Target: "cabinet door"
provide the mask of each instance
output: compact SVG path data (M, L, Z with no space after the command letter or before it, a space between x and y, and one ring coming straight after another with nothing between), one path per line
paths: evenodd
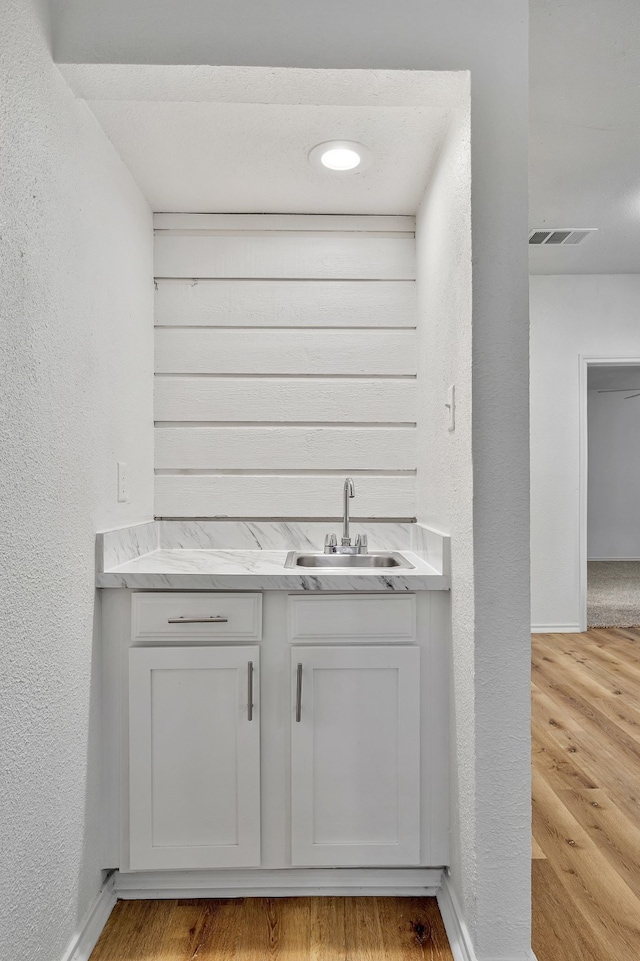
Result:
M292 647L292 864L299 865L365 866L410 865L420 862L420 700L419 647L307 647Z
M130 841L130 869L167 868L204 868L260 865L260 749L258 701L259 681L259 648L255 646L201 648L136 648L129 651ZM253 689L253 707L248 694Z

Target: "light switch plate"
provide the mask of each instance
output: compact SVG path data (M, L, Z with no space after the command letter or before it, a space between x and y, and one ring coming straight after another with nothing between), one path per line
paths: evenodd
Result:
M451 385L448 389L447 394L447 403L444 405L448 412L448 425L447 430L452 433L455 429L455 385Z

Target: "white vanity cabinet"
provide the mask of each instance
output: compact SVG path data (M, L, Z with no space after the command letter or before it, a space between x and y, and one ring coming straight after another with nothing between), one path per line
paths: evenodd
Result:
M418 647L384 646L327 646L291 648L293 702L295 708L291 739L292 864L311 866L414 865L420 863L420 651Z
M259 866L261 858L260 831L260 647L256 642L262 638L262 594L256 593L168 592L131 594L130 633L127 673L128 699L128 861L130 870L169 869L198 869Z
M123 879L120 890L194 892L186 878L207 879L205 891L236 891L224 881L225 871L245 868L247 889L267 891L291 870L291 891L300 883L341 888L322 868L352 869L354 884L368 883L361 872L381 868L388 890L394 868L440 869L448 861L446 597L441 591L433 604L430 593L139 591L104 591L105 760L109 838L108 867L117 867Z
M260 762L259 705L254 694L259 688L259 650L257 646L133 648L129 651L129 729L130 865L131 869L198 868L254 866L260 865Z

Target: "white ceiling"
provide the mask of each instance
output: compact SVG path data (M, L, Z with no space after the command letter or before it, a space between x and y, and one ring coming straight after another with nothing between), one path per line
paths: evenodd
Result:
M531 0L530 5L530 227L598 227L598 233L586 239L580 246L530 249L531 273L640 273L640 0Z
M65 65L60 68L77 95L85 99L141 187L154 211L382 214L415 214L453 112L468 103L468 74L461 72L326 70L172 66ZM373 164L365 171L342 174L314 169L308 161L308 151L319 142L344 138L361 142L373 152Z
M346 70L293 70L262 68L138 66L93 64L60 66L77 95L86 99L156 210L173 211L367 213L414 213L452 110L467 101L469 76L463 73ZM576 247L541 247L530 249L531 273L640 273L640 0L531 0L530 223L532 227L598 227L598 232ZM359 139L374 151L375 163L369 170L343 177L317 172L305 161L308 149L324 139Z

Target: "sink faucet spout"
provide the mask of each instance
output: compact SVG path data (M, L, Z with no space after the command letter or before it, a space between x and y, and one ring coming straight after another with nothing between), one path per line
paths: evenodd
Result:
M349 500L355 496L355 486L352 478L347 477L344 482L343 515L343 532L341 542L343 546L351 546L351 541L349 529L350 522L349 509Z

